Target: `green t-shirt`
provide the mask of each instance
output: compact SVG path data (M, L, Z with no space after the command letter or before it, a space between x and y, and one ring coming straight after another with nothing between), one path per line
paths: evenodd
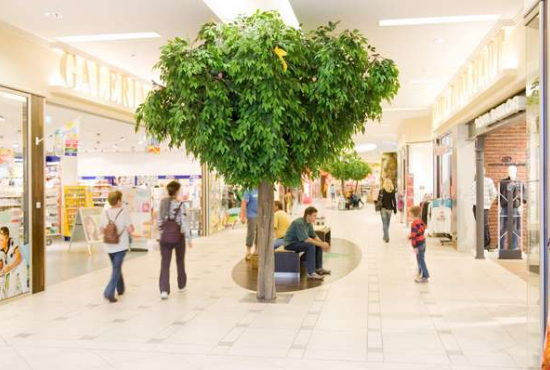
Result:
M304 218L298 218L292 222L286 233L284 240L285 247L294 243L303 242L309 238L313 239L317 237L312 224L306 222Z

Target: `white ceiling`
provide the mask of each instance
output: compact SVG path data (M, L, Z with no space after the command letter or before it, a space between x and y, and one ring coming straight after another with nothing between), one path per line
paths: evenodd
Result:
M431 116L428 107L496 23L485 22L399 27L378 27L378 21L382 19L488 14L502 14L502 19L512 19L523 9L523 0L324 0L290 0L299 21L306 30L331 21L341 20L340 28L356 28L363 32L382 55L395 60L401 72L401 89L391 107L426 107L424 111L385 112L381 126L375 123L368 123L366 134L355 137L356 144L375 142L381 150L393 147L387 143L396 142L399 125L406 119ZM0 0L0 20L52 42L55 37L107 33L156 32L163 37L155 39L80 43L72 45L98 58L148 80L155 78L152 68L158 57L160 48L167 40L176 36L194 38L201 24L217 18L202 0L119 0L115 1L27 0L24 6L17 0ZM43 17L45 12L60 12L63 16L62 20ZM444 39L445 43L435 44L434 39ZM379 152L371 152L369 156L376 156Z

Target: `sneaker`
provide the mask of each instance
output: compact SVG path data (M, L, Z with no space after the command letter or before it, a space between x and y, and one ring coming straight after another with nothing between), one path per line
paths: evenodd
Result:
M181 293L185 292L186 288L185 287L180 289L179 290L180 294Z
M109 301L111 303L116 303L118 300L114 297L105 297L105 299Z
M160 296L162 300L164 300L168 299L168 293L166 292L161 292Z
M416 278L415 281L417 283L427 283L428 281L428 279L426 278Z
M331 271L323 268L321 268L314 271L319 275L331 275Z
M324 280L324 277L314 272L315 273L307 274L307 280L315 280L319 281L320 280Z

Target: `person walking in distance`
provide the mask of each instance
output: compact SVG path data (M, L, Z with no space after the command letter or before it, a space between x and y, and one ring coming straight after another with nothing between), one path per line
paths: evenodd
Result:
M256 248L257 240L257 226L258 204L258 191L259 190L255 189L244 191L243 198L241 204L241 222L247 224L247 233L245 245L246 245L246 260L250 260L253 253L252 248L253 244Z
M291 190L289 188L284 196L284 199L286 211L290 216L292 214L294 199L294 197Z
M414 280L419 283L428 283L429 275L425 259L426 245L425 237L424 235L426 227L421 218L421 208L418 206L413 206L410 211L413 220L411 226L411 232L409 238L410 238L414 253L416 254L418 269L418 277Z
M108 202L111 208L103 210L100 219L100 231L102 234L106 251L109 255L112 266L111 278L104 291L104 297L111 303L117 302L115 295L115 290L120 297L125 291L125 286L122 273L122 265L126 254L130 244L130 234L134 232L134 227L132 224L129 211L122 206L122 193L119 191L114 191L108 194Z
M161 299L167 299L170 293L170 268L173 251L175 249L177 272L177 281L180 292L185 289L187 281L187 277L185 269L185 261L186 243L189 248L193 247L189 226L187 221L183 204L177 198L181 185L176 181L172 181L167 186L168 196L161 201L158 219L158 224L160 235L161 267L159 281L159 286L161 294Z
M378 199L377 201L380 207L380 211L383 228L383 240L387 243L389 243L389 230L392 214L392 213L397 214L396 195L395 190L392 182L389 178L385 178L383 186L379 193Z

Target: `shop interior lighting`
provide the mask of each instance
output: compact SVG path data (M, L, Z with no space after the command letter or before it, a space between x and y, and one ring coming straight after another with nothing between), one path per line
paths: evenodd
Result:
M441 38L437 38L432 41L436 44L443 44L447 41L445 39Z
M429 25L460 23L495 21L500 19L501 15L499 14L488 14L484 15L476 15L454 16L433 17L413 18L389 19L379 20L379 27L406 26Z
M372 143L368 143L370 144L365 144L357 145L355 148L355 150L359 153L361 153L373 151L377 149L377 145Z
M16 143L15 145L14 143L12 147L14 148L18 148L19 146L20 145Z
M57 37L57 40L67 43L94 42L97 41L112 41L125 40L142 39L159 38L161 37L158 33L154 32L138 32L136 33L127 33L105 34L85 35L69 36Z
M299 22L293 10L289 0L236 0L232 1L224 0L203 0L205 3L219 19L226 23L232 22L240 15L251 15L257 10L265 11L272 10L278 11L286 25L296 28L299 28Z

